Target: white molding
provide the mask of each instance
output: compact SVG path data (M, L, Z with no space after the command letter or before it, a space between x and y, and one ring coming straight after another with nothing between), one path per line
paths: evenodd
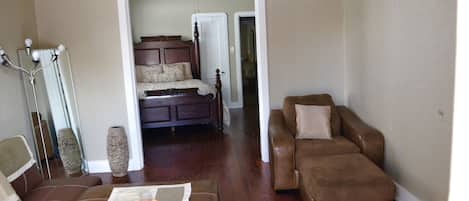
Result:
M260 143L261 157L263 162L269 162L268 130L268 121L270 113L270 106L269 83L268 60L267 37L266 4L266 0L255 0L256 22L256 42L257 50L258 72L258 84L259 106Z
M240 26L240 18L243 17L255 17L255 11L245 11L241 12L238 12L234 13L234 21L235 43L235 64L237 76L237 87L238 101L234 102L231 103L234 105L240 106L237 108L242 108L244 107L243 102L244 98L244 94L242 82L242 70L241 51L241 47Z
M469 87L469 67L469 25L468 21L469 17L469 1L462 0L458 0L457 11L457 36L456 53L455 82L453 123L451 167L450 184L449 201L454 201L469 200L469 192L467 189L467 181L469 178L469 161L467 155L469 152L469 146L467 145L469 141L469 136L466 134L469 133L469 125L467 121L469 114L469 95L468 91Z
M203 13L195 13L190 17L194 17L195 15L198 16L210 17L215 16L215 17L220 16L226 17L226 20L228 15L226 12L205 12Z
M241 102L237 101L239 102L232 102L232 104L227 107L230 109L241 109L243 108L242 101Z
M93 161L87 161L88 166L90 174L91 173L110 173L111 171L110 166L108 160L95 160ZM139 163L138 159L131 159L130 158L129 163L128 171L138 171L142 169L139 164Z
M394 182L396 186L396 196L395 201L420 201L420 199L419 199L414 195L402 186L396 182Z
M120 34L123 69L125 89L126 101L128 120L128 131L130 150L131 150L130 155L131 161L129 165L133 169L138 170L143 169L144 165L143 158L143 146L142 142L139 112L137 96L136 90L136 86L133 49L129 8L129 0L118 0L118 8L119 20ZM91 163L89 165L93 165L96 163ZM101 167L99 164L97 167ZM90 166L90 172L92 167Z

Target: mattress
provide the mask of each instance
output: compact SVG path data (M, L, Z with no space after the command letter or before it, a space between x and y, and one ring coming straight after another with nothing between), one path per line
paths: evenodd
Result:
M144 99L146 98L145 91L159 90L178 89L184 89L197 88L197 92L199 95L203 95L203 96L211 94L216 97L216 89L213 87L205 83L198 79L190 79L188 80L171 82L151 83L145 83L141 82L137 83L137 94L140 99Z

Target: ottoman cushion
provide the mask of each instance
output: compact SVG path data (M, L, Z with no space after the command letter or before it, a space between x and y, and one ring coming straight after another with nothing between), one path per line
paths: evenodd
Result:
M342 136L337 136L329 140L322 140L318 139L308 140L296 140L295 145L296 143L295 150L296 166L300 166L299 163L310 161L310 159L316 156L336 155L343 154L360 153L360 148L353 143Z
M360 154L346 154L344 155L338 155L318 157L311 158L300 163L298 168L300 173L300 192L303 200L320 201L393 201L395 198L395 186L391 178L384 174L384 172L368 159L364 156Z

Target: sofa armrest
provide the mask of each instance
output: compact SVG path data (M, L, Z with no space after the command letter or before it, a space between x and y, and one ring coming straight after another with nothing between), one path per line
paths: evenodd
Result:
M373 128L368 125L363 121L354 113L350 110L344 106L337 106L337 110L341 118L342 132L345 137L355 143L360 148L362 153L371 160L377 165L382 168L384 160L384 137L378 129Z
M289 129L286 127L283 115L280 110L273 110L270 115L269 126L269 141L271 168L271 173L274 190L285 190L294 189L298 188L298 174L295 168L295 140Z

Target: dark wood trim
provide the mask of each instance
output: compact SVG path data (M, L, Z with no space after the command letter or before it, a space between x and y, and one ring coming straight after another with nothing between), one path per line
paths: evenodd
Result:
M176 35L172 36L146 36L140 37L142 42L157 41L180 41L182 37L179 35Z
M194 56L196 65L200 67L201 66L200 61L200 46L199 37L198 22L195 22L194 27ZM197 76L200 80L200 69Z
M220 69L217 69L216 72L216 84L215 86L217 90L216 100L217 102L217 113L218 111L217 117L218 115L217 122L217 129L221 131L223 131L223 107L222 88L222 84L220 74Z

